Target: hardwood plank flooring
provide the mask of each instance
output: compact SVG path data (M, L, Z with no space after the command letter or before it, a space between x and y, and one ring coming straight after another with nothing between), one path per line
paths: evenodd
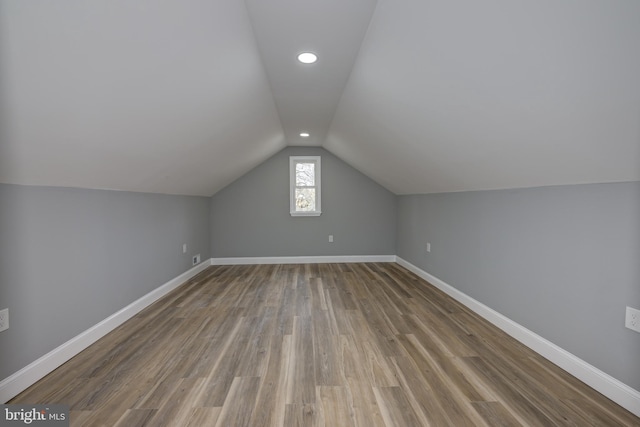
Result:
M70 404L72 426L489 426L640 426L639 419L511 338L423 280L394 263L219 266L210 267L115 330L13 399L10 403Z

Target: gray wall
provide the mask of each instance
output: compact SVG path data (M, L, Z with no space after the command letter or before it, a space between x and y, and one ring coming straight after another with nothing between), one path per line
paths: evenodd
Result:
M211 240L212 256L219 257L309 256L332 255L395 255L395 195L351 167L324 149L312 147L287 147L213 196L211 203ZM318 217L291 217L289 210L289 159L290 155L322 155L322 215ZM328 243L328 234L334 234L334 243Z
M190 255L200 253L204 261L211 256L377 255L395 253L639 391L640 375L636 354L640 354L640 335L623 327L625 306L640 307L640 182L405 196L396 197L322 148L288 147L210 198L93 190L0 185L0 309L10 307L11 329L0 333L0 379L4 378L191 267ZM320 217L290 217L289 212L288 156L293 155L322 155L323 213ZM187 255L182 254L182 242L190 245ZM334 234L335 243L327 243L327 234ZM433 247L427 255L426 241Z
M191 254L200 253L203 260L209 259L209 198L109 191L20 186L0 184L0 309L10 308L10 329L0 333L0 379L5 378L154 289L191 268ZM182 254L182 243L188 243L188 254Z
M640 391L640 334L624 328L625 306L640 308L640 182L566 186L526 189L402 196L398 197L397 254L405 259L632 387ZM426 241L432 244L431 254L426 252Z

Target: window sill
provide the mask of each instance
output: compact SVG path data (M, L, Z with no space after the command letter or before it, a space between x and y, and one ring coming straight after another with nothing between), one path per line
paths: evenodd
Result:
M290 212L290 215L293 216L320 216L321 214L322 213L317 211L315 212Z

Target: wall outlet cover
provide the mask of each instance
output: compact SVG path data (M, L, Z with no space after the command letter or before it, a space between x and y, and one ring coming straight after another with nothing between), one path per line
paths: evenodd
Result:
M625 324L626 327L637 332L640 332L640 310L629 307L626 307Z
M198 255L193 256L192 263L192 265L195 265L200 263L201 262L201 258L200 254L196 254Z
M9 326L9 312L7 307L6 309L0 310L0 331L8 330Z

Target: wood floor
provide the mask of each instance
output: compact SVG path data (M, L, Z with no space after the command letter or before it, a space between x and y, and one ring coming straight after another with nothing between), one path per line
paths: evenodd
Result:
M157 302L15 398L11 403L59 403L71 405L71 425L84 426L361 426L640 426L640 419L615 404L501 332L435 288L394 263L356 264L212 266L183 286Z

